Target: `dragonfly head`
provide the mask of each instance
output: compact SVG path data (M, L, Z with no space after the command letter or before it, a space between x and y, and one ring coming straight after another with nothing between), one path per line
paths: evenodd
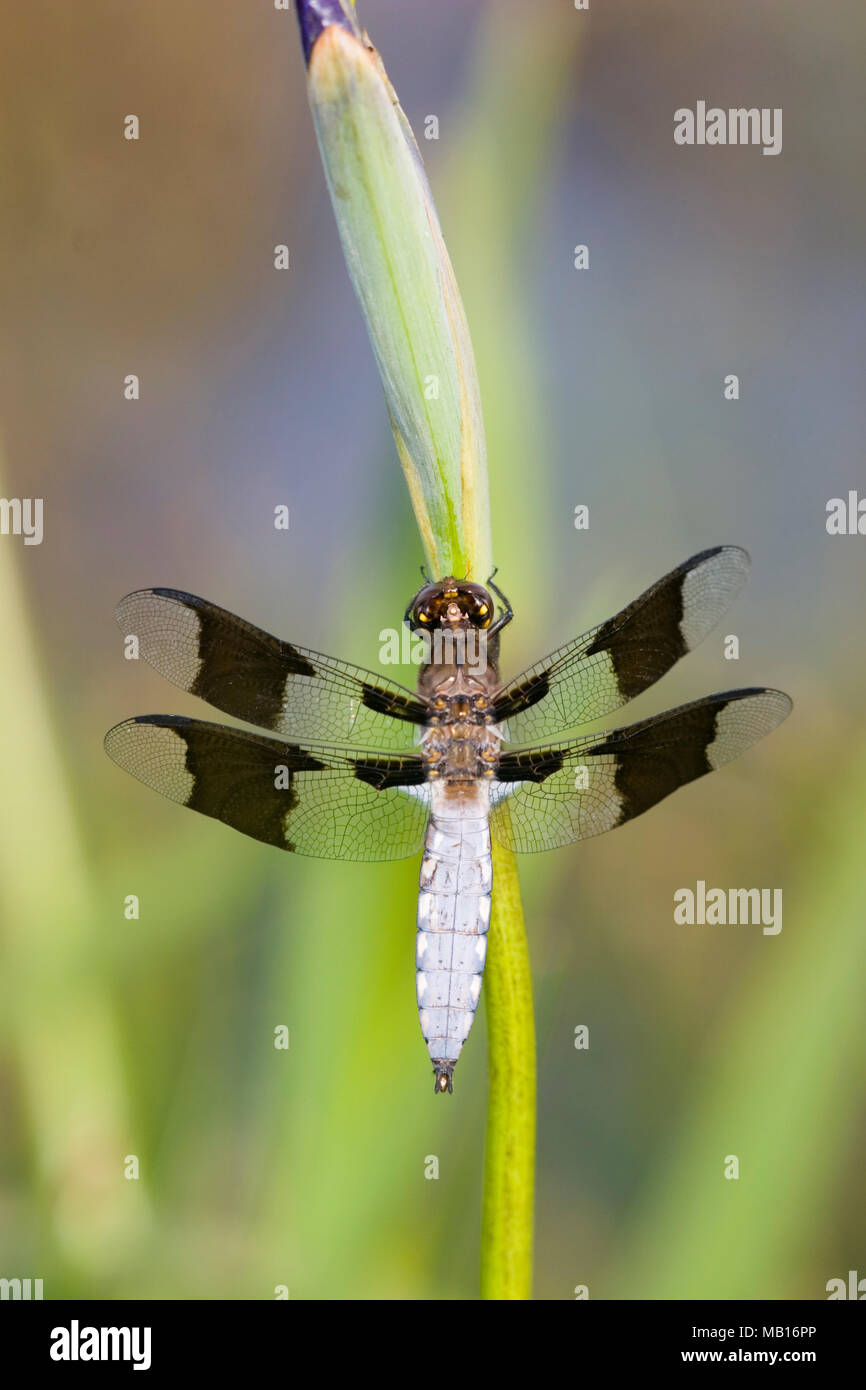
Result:
M417 593L406 610L405 620L413 630L431 631L437 628L472 628L483 630L490 626L494 617L495 606L492 596L484 586L467 580L458 580L450 576L438 581L425 584Z
M452 1082L454 1065L454 1061L436 1061L434 1065L434 1074L435 1078L434 1089L436 1093L453 1093L453 1086Z

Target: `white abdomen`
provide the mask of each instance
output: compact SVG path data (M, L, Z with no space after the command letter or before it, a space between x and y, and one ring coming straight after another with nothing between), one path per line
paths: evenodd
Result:
M490 847L488 786L482 782L455 784L444 780L431 783L431 815L427 830L420 876L416 957L419 1019L435 1071L437 1091L451 1090L451 1074L473 1023L481 988L490 918L492 875Z

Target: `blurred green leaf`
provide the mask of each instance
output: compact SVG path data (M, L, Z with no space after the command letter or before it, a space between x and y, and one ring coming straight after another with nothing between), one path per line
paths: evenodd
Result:
M866 869L862 848L862 791L866 777L866 748L862 746L833 772L838 781L817 838L803 852L795 879L785 891L786 913L781 934L765 939L762 963L736 998L729 1016L709 1041L691 1105L649 1189L605 1296L623 1298L775 1299L825 1297L825 1280L842 1271L829 1268L808 1289L799 1284L802 1253L818 1251L832 1205L839 1162L851 1142L857 1117L850 1109L852 1086L862 1065L863 996L866 991L866 939L860 907L866 897ZM726 1179L723 1171L727 1154L739 1158L739 1179Z

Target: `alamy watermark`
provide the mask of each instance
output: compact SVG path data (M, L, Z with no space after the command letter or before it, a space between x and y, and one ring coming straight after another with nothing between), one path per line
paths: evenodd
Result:
M405 625L402 629L383 629L379 634L380 649L379 658L382 664L423 665L427 664L464 666L483 675L487 669L487 633L482 630L437 628L431 632L420 630L412 631Z
M23 536L25 545L40 545L43 539L43 498L0 498L0 535L8 535Z
M43 1299L43 1278L32 1279L28 1278L0 1278L0 1300L26 1301Z
M73 1319L68 1327L60 1325L53 1328L51 1334L50 1356L53 1361L119 1361L132 1362L133 1371L146 1370L151 1367L151 1328L135 1326L81 1326L77 1319Z
M674 922L678 925L761 925L765 935L775 935L782 931L782 889L734 888L707 888L706 881L698 880L695 889L681 888L674 891Z
M678 108L674 113L674 142L679 145L762 145L762 155L776 156L782 151L782 108L728 108L708 107L706 101L698 101L695 108Z

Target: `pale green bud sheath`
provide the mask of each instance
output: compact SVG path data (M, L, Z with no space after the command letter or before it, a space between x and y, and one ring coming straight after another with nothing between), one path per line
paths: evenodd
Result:
M486 580L492 569L486 453L477 376L464 311L414 137L376 53L351 16L323 26L308 51L308 93L319 146L348 270L358 296L382 379L388 411L430 569L437 576L452 573ZM329 12L343 16L343 8L335 2Z

